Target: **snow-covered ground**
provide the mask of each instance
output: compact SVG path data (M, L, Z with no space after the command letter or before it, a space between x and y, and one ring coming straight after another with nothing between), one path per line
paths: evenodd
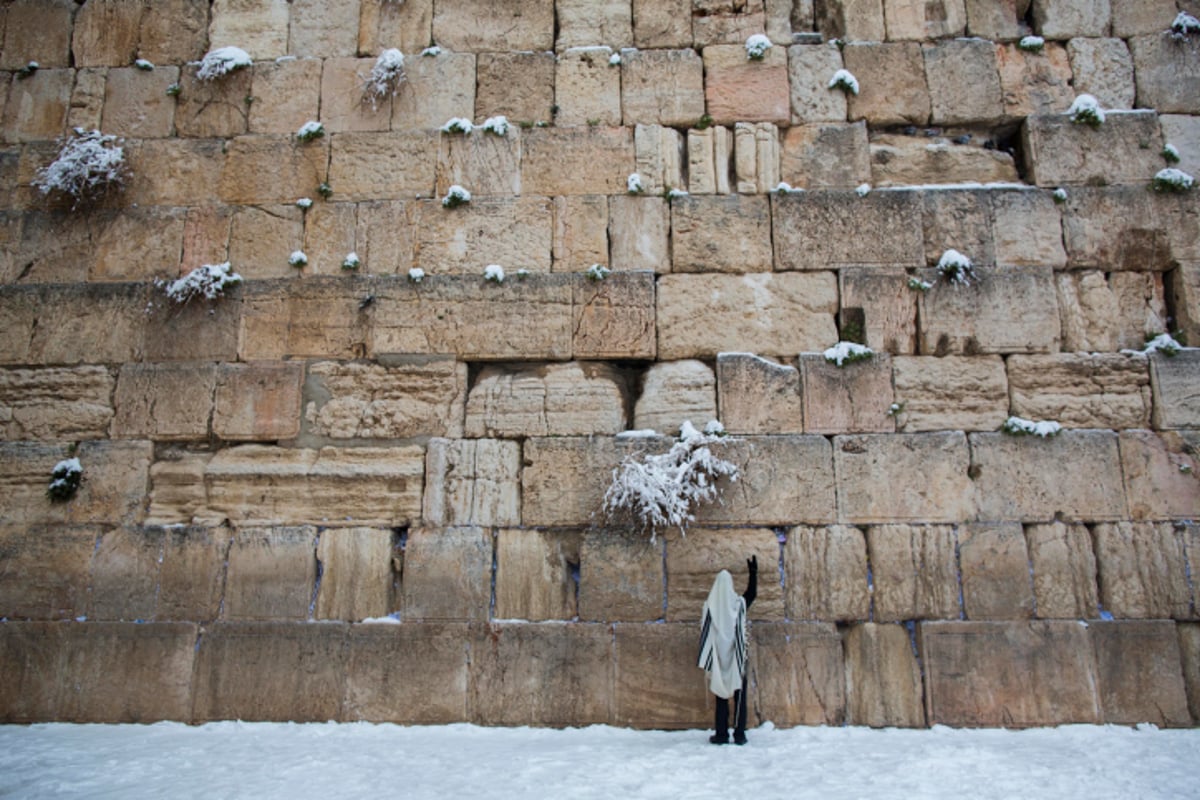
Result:
M1200 798L1200 730L1080 726L1027 730L875 730L856 728L755 729L746 747L708 745L706 731L637 731L606 727L560 730L469 726L409 727L367 724L282 724L226 722L193 727L180 724L0 726L0 797L173 798L439 798L685 798L931 798L1028 800L1032 798Z

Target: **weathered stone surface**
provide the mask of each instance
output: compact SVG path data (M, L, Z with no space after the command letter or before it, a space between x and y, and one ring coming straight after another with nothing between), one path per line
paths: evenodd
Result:
M776 189L780 181L780 148L778 127L770 122L750 123L740 122L735 124L734 141L734 163L736 175L736 191L741 194L765 193Z
M1186 527L1167 522L1122 522L1095 525L1093 531L1101 601L1104 608L1118 618L1156 619L1173 618L1186 619L1192 617L1185 539Z
M1094 619L1099 615L1096 575L1096 562L1088 529L1080 523L1052 523L1027 525L1025 530L1037 617L1044 619Z
M692 0L632 0L634 46L645 49L687 47L692 45Z
M98 366L84 366L72 368L16 369L0 371L0 438L11 440L72 440L104 437L114 413L111 397L115 381L107 368Z
M331 0L290 0L289 53L326 58L354 55L357 47L358 31L358 15L351 12L358 10L358 3L354 3L348 8L342 3Z
M729 178L730 174L730 163L733 156L734 138L729 130L721 126L710 126L703 129L693 128L687 132L687 191L693 194L728 194L731 190Z
M12 142L25 142L56 139L64 134L75 75L72 69L39 69L34 75L22 80L13 79L8 90L8 97L3 110L3 139Z
M618 725L673 729L703 728L712 722L714 697L708 692L703 673L695 667L697 627L694 622L661 625L621 624L613 626L614 689L612 723ZM765 626L756 626L756 632Z
M1099 37L1105 34L1109 24L1111 13L1110 0L1037 0L1033 5L1033 21L1035 28L1042 36L1052 39L1067 39L1079 36Z
M931 725L1024 727L1070 723L1096 723L1102 719L1097 696L1098 676L1087 629L1075 622L1017 621L1009 622L925 622L918 625L918 639L926 680L925 700L927 720Z
M1029 5L1028 0L965 0L965 9L967 20L967 31L970 35L993 40L1006 40L1020 38L1023 32L1020 21Z
M857 95L847 95L848 115L852 122L863 118L873 125L924 124L929 120L931 105L930 94L926 79L921 46L914 42L850 42L843 50L844 66L858 79L860 90Z
M139 27L144 8L143 4L134 0L93 0L80 7L75 16L72 32L72 52L74 65L78 67L111 66L124 66L130 64L137 55Z
M423 503L423 519L429 525L473 525L492 526L515 525L521 522L519 475L521 448L520 443L487 439L471 440L434 439L429 442L426 458L426 484Z
M434 56L415 56L405 62L405 80L400 84L393 99L391 119L393 131L440 128L449 119L455 117L470 118L476 106L476 60L474 54L442 51Z
M268 0L264 3L251 0L215 0L212 10L212 19L209 29L210 47L237 46L247 51L252 57L262 60L273 59L286 55L288 42L289 4L286 0Z
M190 527L176 525L163 529L163 552L158 574L158 592L155 618L160 621L211 621L216 619L222 602L226 579L226 566L233 537L229 528L204 526Z
M1186 727L1192 724L1185 687L1179 643L1173 622L1098 622L1090 624L1089 633L1095 652L1098 689L1102 719L1107 724L1134 724L1146 722L1159 726Z
M1095 97L1105 109L1128 109L1134 107L1135 94L1133 62L1125 43L1120 39L1102 39L1076 38L1067 43L1067 48L1074 80L1073 87L1078 94L1089 94Z
M432 39L433 0L408 0L399 4L385 0L362 0L360 7L358 35L358 51L363 54L377 55L385 49L395 47L406 53L420 52Z
M574 195L553 198L554 226L552 245L553 257L552 270L556 272L573 272L584 271L593 264L608 265L609 257L609 247L607 231L609 216L609 198L604 195Z
M122 438L149 438L159 440L203 439L208 435L217 370L214 364L167 363L163 364L126 364L121 369L114 398L115 412L112 427L112 436Z
M213 417L213 433L223 440L269 440L284 439L296 436L300 432L301 386L303 379L303 366L298 363L281 363L269 364L256 363L252 364L223 364L217 369Z
M0 718L6 723L27 723L52 720L58 708L59 676L64 651L63 640L67 628L63 624L42 622L22 623L12 621L0 627L0 666L8 679L0 686Z
M824 32L829 36L851 41L883 42L885 38L885 24L883 0L831 0L818 5L814 3L816 30Z
M802 274L692 275L667 275L659 279L657 302L659 359L670 359L711 356L724 351L754 351L764 355L787 356L803 350L813 351L827 346L838 337L832 316L836 308L836 279L831 272Z
M911 186L936 182L955 183L978 183L1017 182L1018 176L1012 156L1007 153L983 147L952 144L944 139L929 140L904 136L882 134L873 138L870 146L871 182L878 186Z
M90 262L88 278L92 281L144 281L162 274L165 265L168 272L173 272L179 262L182 239L185 227L185 217L182 209L135 209L112 217L97 216L90 226L90 251L83 261Z
M624 125L659 124L667 126L688 126L694 124L705 112L705 102L703 72L704 66L701 58L694 50L643 50L622 52L622 69L621 94Z
M321 578L313 614L316 619L336 619L352 621L384 616L392 610L394 534L392 530L370 528L327 529L320 534L316 547L316 558L321 567Z
M580 566L580 533L519 529L505 529L497 532L494 618L531 621L556 620L571 620L577 616L577 582Z
M1085 124L1073 123L1068 115L1036 115L1028 117L1022 130L1023 150L1026 169L1033 183L1045 187L1118 183L1139 183L1145 181L1161 168L1162 140L1154 112L1139 111L1122 114L1110 114L1099 130Z
M750 619L782 621L785 617L785 604L778 567L780 559L780 547L774 532L767 529L717 529L692 527L682 537L676 530L666 533L666 619L673 622L682 621L700 622L700 612L712 587L714 578L719 571L726 570L732 574L735 588L746 587L748 578L747 562L752 555L758 559L760 571L757 586L757 598L747 612Z
M233 137L247 132L251 104L246 102L246 97L251 97L253 70L249 68L240 69L213 80L202 80L197 77L199 65L187 65L182 68L180 78L180 92L177 99L175 114L175 128L178 136L200 138Z
M1177 624L1183 672L1188 699L1188 704L1194 720L1200 719L1200 624L1189 624Z
M717 357L717 402L720 420L731 434L755 434L800 433L804 431L799 371L796 367L771 361L749 353L720 353Z
M206 0L161 0L152 4L147 4L141 18L138 48L139 55L157 65L182 63L201 59L206 52L210 6ZM266 55L259 53L260 58Z
M806 353L800 355L801 393L806 433L891 432L895 427L889 408L893 402L891 358L886 353L876 353L868 360L839 366L826 360L822 354Z
M846 268L839 270L841 301L841 313L846 316L862 312L865 344L878 352L897 354L908 354L916 351L916 318L917 300L916 293L907 288L908 276L901 268Z
M740 120L752 120L787 124L791 117L787 50L779 47L770 47L759 61L747 58L744 43L723 45L712 45L704 48L703 57L705 98L707 111L717 125L732 124Z
M609 197L608 241L611 268L620 271L648 271L660 273L671 271L671 206L665 198L625 195Z
M1163 113L1197 113L1200 109L1200 61L1197 56L1200 46L1193 37L1177 37L1156 33L1151 35L1132 37L1128 43L1133 59L1138 107L1153 108Z
M896 402L903 406L896 416L898 429L907 432L954 429L967 431L978 430L990 431L998 428L1009 415L1009 402L1004 361L998 356L946 357L911 356L892 359Z
M1022 50L1015 44L996 44L996 55L1006 116L1015 119L1037 114L1063 113L1069 108L1075 96L1069 56L1065 46L1052 42L1046 42L1040 54ZM1014 32L1013 39L1021 36L1021 32Z
M920 196L914 192L873 192L862 198L852 191L820 191L816 192L777 194L772 197L773 234L777 269L821 270L846 265L878 265L917 264L923 260ZM874 235L867 237L856 234L863 230L872 230Z
M973 488L967 474L969 454L966 437L960 432L885 435L879 434L840 436L834 438L834 461L837 476L838 520L848 523L935 522L956 522L972 517L976 507Z
M626 191L627 178L634 168L634 151L631 131L626 128L606 128L589 126L584 128L536 128L522 133L521 185L524 193L535 195L618 194Z
M220 188L223 165L226 159L223 142L212 140L170 139L129 140L125 146L130 173L122 198L131 205L174 205L181 206L216 202Z
M754 627L751 648L754 674L758 690L758 702L754 716L759 721L771 720L781 725L842 725L846 717L846 689L844 659L840 638L834 626L828 624L763 622Z
M919 271L918 276L935 286L918 297L918 311L922 323L919 334L919 347L922 354L1038 353L1053 352L1058 349L1060 330L1058 311L1053 285L1054 275L1049 267L982 268L976 269L969 286L949 283L933 269ZM1011 320L1020 317L1022 326L1012 326Z
M555 75L554 102L558 110L555 120L557 125L598 125L613 126L621 124L620 67L609 63L614 51L609 46L592 46L569 49L558 57Z
M415 204L402 201L359 202L355 238L356 251L363 263L360 272L365 270L373 274L406 274L412 266L413 246L412 238L414 233L411 223Z
M853 188L872 180L871 151L868 141L866 123L861 121L853 124L833 123L795 126L788 129L783 140L780 157L780 178L794 188L819 189L844 189Z
M420 528L410 532L404 550L404 568L401 578L402 616L407 621L480 621L489 619L493 556L493 534L488 530L476 527L451 528Z
M159 564L163 554L163 537L161 529L119 528L109 531L98 537L91 561L91 570L86 618L90 620L113 620L142 621L154 618L159 577Z
M193 719L198 722L226 719L269 721L325 721L338 719L345 677L347 625L331 622L322 625L282 622L245 622L217 624L206 628L200 637L195 657L193 693Z
M1124 490L1120 484L1116 434L1104 431L1068 431L1048 439L1030 436L1012 436L1000 433L976 433L970 435L972 468L978 504L978 519L986 521L1017 520L1032 522L1123 519L1127 513ZM1088 465L1085 472L1064 469L1063 465Z
M22 68L30 61L37 61L42 68L70 66L72 20L74 4L68 0L15 0L6 9L2 54L0 58L0 69L12 70Z
M141 355L146 302L145 286L133 284L6 287L0 295L0 362L21 365L100 363L119 363L137 360Z
M956 540L954 529L947 525L900 525L869 526L866 538L871 568L873 609L873 619L880 622L900 621L918 619L957 619L961 614Z
M983 40L959 39L923 47L925 71L931 105L930 121L935 124L987 123L999 120L1003 113L1003 101L994 44ZM952 0L943 0L939 5L949 5ZM899 0L904 3L915 0Z
M555 6L557 26L556 46L560 51L571 48L602 44L620 48L629 46L633 43L631 0L607 0L599 4L585 0L557 0Z
M658 125L639 125L635 126L635 166L647 194L658 194L685 187L682 169L684 161L684 137L675 129Z
M1066 265L1067 258L1063 243L1063 235L1060 213L1051 193L1018 190L989 192L991 211L991 234L994 246L995 264L1010 266L1028 266L1043 265L1059 268Z
M841 52L836 48L823 45L795 45L787 49L792 125L820 122L845 122L847 115L846 93L836 89L830 89L828 85L834 74L843 67Z
M11 522L0 526L0 616L10 619L56 620L71 619L87 613L90 581L90 563L97 544L103 535L103 530L96 526L33 525L26 523Z
M572 362L511 370L495 367L485 367L476 379L466 406L466 435L472 437L521 437L528 436L614 434L626 429L623 388L625 381L617 370L606 364Z
M15 523L59 522L63 523L136 523L141 519L152 447L149 441L99 441L83 441L76 447L28 442L0 442L0 496L6 497L6 520ZM82 482L73 498L65 502L52 502L45 494L54 467L59 461L73 456L79 458L83 469Z
M104 88L102 129L105 133L125 137L148 138L168 136L172 133L176 103L166 92L167 87L179 81L179 68L171 66L161 66L150 72L133 67L108 70Z
M1165 270L1170 268L1171 246L1166 222L1161 213L1166 206L1155 202L1154 197L1141 186L1116 186L1105 188L1074 188L1069 193L1063 216L1063 233L1070 267L1090 267L1106 270Z
M1200 459L1195 454L1193 437L1187 432L1165 432L1157 434L1147 431L1121 431L1119 440L1122 469L1131 519L1193 518L1200 515L1200 495L1196 492L1200 484Z
M1067 427L1124 429L1148 427L1150 414L1150 374L1145 360L1117 354L1076 353L1038 356L1013 354L1007 362L1012 414L1030 419L1054 420Z
M307 263L298 268L288 264L289 271L294 275L298 270L309 275L346 274L341 265L349 252L356 252L357 203L330 202L317 205L301 212L304 223L304 241L302 249L307 258Z
M365 292L339 279L312 278L303 281L253 282L247 288L240 321L238 355L243 361L280 360L288 356L360 358L367 354L370 343L368 324L370 304L361 306Z
M847 724L875 727L923 727L925 723L921 671L916 659L908 631L900 625L883 625L868 622L850 627L843 639L845 653Z
M552 107L555 102L555 82L556 60L552 52L538 51L534 52L512 52L480 53L477 57L477 77L475 121L481 123L490 116L503 115L513 122L535 123L540 122L549 123L553 118Z
M328 164L328 181L340 201L395 199L417 193L433 192L439 138L433 132L394 132L382 133L345 134L334 136ZM298 196L311 196L324 178L322 172L312 176L310 182L297 185L288 199ZM315 154L319 152L309 144L298 152Z
M692 30L696 48L707 48L714 45L742 44L750 35L763 33L765 26L765 0L692 0Z
M521 142L520 131L511 127L509 132L503 137L477 130L469 135L443 135L440 140L436 191L439 196L444 196L452 185L469 186L473 197L485 197L489 195L517 195L521 192L520 174ZM477 207L473 204L457 213L472 211ZM527 198L535 202L539 198Z
M643 378L641 392L634 409L633 428L637 430L655 430L672 436L677 434L683 422L690 421L700 430L709 421L717 418L716 379L712 369L702 362L694 360L656 363L649 368Z
M446 724L468 720L467 691L468 682L469 634L467 624L441 623L431 624L407 623L402 625L376 624L350 626L342 715L344 720L391 721L409 724ZM396 4L385 1L382 6L389 8Z
M236 531L229 551L227 574L222 606L222 618L229 620L308 620L318 572L316 554L318 530L311 526L297 527L248 528Z
M1200 427L1200 394L1197 390L1197 381L1200 377L1200 350L1188 349L1171 358L1156 354L1149 359L1151 380L1153 388L1153 418L1155 429L1167 429Z
M202 524L210 521L214 524L221 524L221 519L211 519L211 513L207 506L207 494L204 483L204 472L212 455L208 454L191 455L175 452L155 462L149 470L150 487L148 509L145 521L147 525L177 525Z
M320 101L320 120L327 134L366 131L388 131L391 125L393 95L389 94L372 102L365 93L364 85L376 59L344 57L324 59L319 73ZM317 116L310 116L290 131L294 132L309 120L315 120ZM256 67L255 83L257 87L259 80ZM272 98L264 98L265 103L271 103ZM423 127L417 125L405 127Z
M884 0L884 11L886 22L887 37L888 41L936 39L953 36L962 36L967 22L966 11L963 0L935 0L929 3L918 0Z
M871 599L869 587L867 545L861 529L845 524L819 527L801 526L789 529L783 551L784 572L787 576L786 595L787 615L789 619L840 622L869 619Z
M1125 348L1142 349L1145 340L1163 329L1166 313L1160 276L1152 273L1114 272L1106 276L1104 272L1088 270L1056 274L1056 286L1063 333L1062 349L1068 351L1113 351Z
M352 149L347 147L331 156L325 139L304 143L279 136L257 135L237 138L227 144L227 155L220 176L220 196L223 201L238 204L293 203L297 198L315 196L318 185L325 181L328 166L331 182L342 178L347 193L353 192L358 177L352 166ZM403 182L403 178L395 176L391 171L398 168L395 162L382 160L375 165L381 170L388 170L387 179ZM392 142L398 151L402 149L400 142ZM334 139L340 144L343 138L339 136ZM339 199L350 199L339 194Z
M270 278L289 278L297 272L288 262L289 254L304 247L304 213L293 205L269 205L265 206L239 206L233 213L228 236L229 260L246 280Z
M1023 530L1019 523L976 523L960 527L958 544L965 618L974 620L1027 619L1033 616L1034 596L1030 573L1030 562Z
M1164 144L1173 144L1179 152L1180 162L1175 166L1193 176L1200 171L1200 117L1191 115L1161 114L1159 120L1163 135Z
M675 199L670 203L671 269L675 272L771 272L773 256L771 244L770 213L767 196L689 196ZM730 242L737 242L737 247L731 247Z
M578 593L578 616L583 621L631 622L647 622L664 618L667 601L664 588L664 556L665 538L654 541L642 534L618 529L590 528L584 532L580 552L580 571Z
M576 275L572 285L572 356L577 359L604 359L653 358L656 351L656 287L654 275L648 272L626 274L618 273L609 276L602 281L592 281Z
M485 198L472 201L464 207L448 210L438 200L420 201L415 205L414 244L414 263L429 272L482 274L487 264L499 264L507 271L528 270L534 272L550 272L552 252L552 206L549 198L539 197Z
M1176 310L1176 323L1186 341L1200 341L1200 262L1190 262L1181 264L1167 276L1167 285L1171 294L1175 298Z
M75 81L71 96L67 120L68 127L72 129L79 127L87 129L95 129L100 127L103 110L107 69L102 67L81 68L76 72Z
M169 247L173 225L179 217L169 211L161 215L152 211L139 213L136 209L116 217L112 212L93 212L86 217L32 210L20 215L13 213L7 217L6 233L11 236L7 243L3 276L7 283L81 283L87 280L89 272L95 268L98 256L111 265L112 259L105 254L96 252L96 241L103 238L108 246L114 246L111 233L121 228L140 234L135 242L121 243L132 245L124 254L139 257L134 270L145 270L148 253L138 245L154 252L153 234L147 235L144 229L158 227Z
M554 3L549 0L541 0L531 3L526 0L500 0L489 7L487 14L479 14L478 8L472 0L442 0L436 4L432 23L433 39L444 48L454 51L544 51L553 49L555 24Z
M424 454L421 447L288 449L259 445L245 445L220 450L207 465L205 475L209 508L233 521L251 524L317 524L347 527L358 525L387 526L402 525L419 518Z

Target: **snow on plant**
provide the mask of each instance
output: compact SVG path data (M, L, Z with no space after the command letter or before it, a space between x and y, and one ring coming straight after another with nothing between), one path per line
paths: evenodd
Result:
M903 413L906 405L906 401L898 401L891 404L886 412L888 416L895 417Z
M745 48L748 60L762 60L767 52L773 45L769 38L762 34L754 34L747 39L745 43Z
M214 80L232 72L252 65L252 60L247 52L237 47L227 46L210 51L203 57L196 75L197 79L204 81Z
M672 188L667 191L666 195L668 200L686 197L690 194L685 190Z
M75 494L81 482L83 470L80 461L76 456L58 462L52 469L51 480L46 491L47 496L53 501L59 502L71 499Z
M1003 424L1001 429L1004 433L1015 436L1034 435L1043 438L1054 437L1062 431L1062 427L1057 421L1034 421L1011 415Z
M1156 352L1162 353L1165 357L1173 357L1181 351L1182 347L1170 334L1164 333L1147 339L1144 348L1140 350L1122 350L1122 354L1133 355L1149 355Z
M442 48L436 45L432 45L422 50L420 55L423 57L436 57L441 54Z
M326 134L323 124L317 121L308 121L297 131L296 136L301 142L308 142L322 137Z
M397 49L391 48L383 51L378 57L369 74L365 77L363 87L363 96L364 102L369 102L373 110L378 107L378 103L386 97L393 95L397 92L400 84L405 80L404 65L404 55Z
M868 183L864 183L857 186L855 190L856 194L860 197L864 197L868 195L873 187Z
M619 66L622 62L622 58L619 52L615 52L608 58L608 64L611 66Z
M333 192L331 185L327 182L322 182L318 187L317 191L322 198L327 200L332 196Z
M652 542L659 528L677 527L682 533L695 518L694 512L697 507L717 499L719 491L717 482L722 476L737 481L739 468L731 462L718 458L712 451L712 446L726 441L722 428L709 426L704 434L697 430L689 420L682 424L679 438L666 453L629 455L613 470L611 482L605 493L602 509L606 519L632 523L641 530L650 532Z
M181 85L178 83L172 83L166 88L165 93L169 96L174 97L178 97L181 92Z
M846 341L840 341L832 347L825 350L822 355L826 361L840 367L860 361L871 359L874 354L870 348L854 342Z
M828 83L827 88L832 89L837 88L848 94L858 95L860 90L859 82L854 75L845 69L838 69Z
M99 131L75 128L71 137L62 142L58 155L54 161L38 173L32 184L44 194L56 191L73 197L77 206L82 201L95 199L111 188L122 184L126 171L123 148L119 144L120 140L116 136L103 134Z
M449 133L453 134L460 133L464 134L472 132L473 126L470 120L456 117L449 120L442 126L440 130L445 133Z
M412 268L408 271L407 276L408 280L413 283L420 283L427 276L424 270L420 268Z
M1020 50L1033 53L1039 53L1043 51L1045 43L1044 38L1036 35L1029 35L1022 38L1017 45Z
M137 69L145 71L152 71L155 69L155 65L151 62L143 58L139 58L134 61L134 65Z
M914 277L909 277L907 281L907 287L912 290L916 291L925 292L929 290L933 287L933 283Z
M611 273L610 269L598 263L588 268L585 274L588 279L592 281L602 281L608 277Z
M531 273L530 270L523 268L519 268L514 274L519 281L523 281L528 278Z
M1170 33L1176 38L1182 39L1194 34L1200 34L1200 20L1185 11L1180 11L1171 26Z
M1177 148L1172 143L1166 143L1161 152L1162 156L1167 163L1172 165L1177 164L1181 161L1181 157Z
M1075 124L1086 124L1096 129L1106 121L1105 113L1096 98L1089 94L1081 94L1075 98L1067 113Z
M493 134L499 137L505 137L510 130L510 124L506 117L502 115L487 118L479 127L479 130Z
M442 198L441 202L444 207L452 209L471 202L471 193L463 187L456 184L450 186L446 196Z
M355 271L359 269L361 265L361 261L356 252L349 252L341 264L341 269L349 271Z
M966 256L954 249L948 249L943 253L937 265L937 269L949 282L969 286L971 278L975 276L973 265L970 259Z
M308 264L308 260L306 255L303 251L297 250L291 253L288 259L288 264L293 267L302 268Z
M485 281L500 284L504 282L506 276L502 266L495 264L485 266L484 275Z
M1060 204L1067 202L1068 196L1066 190L1060 187L1061 188L1056 188L1052 194L1053 199L1055 203Z
M295 201L295 205L302 210L307 210L313 206L313 202L310 198L306 197L302 197Z
M775 192L781 194L796 193L800 193L805 190L802 188L795 188L786 182L780 181L774 189Z
M645 190L644 184L639 173L635 172L630 174L627 179L627 192L630 194L642 194Z
M196 298L202 298L211 301L221 297L227 287L241 283L243 279L238 273L231 271L231 263L225 262L221 264L200 266L175 281L158 283L163 286L167 297L177 304L184 304Z
M17 70L16 75L18 79L24 79L29 77L36 73L40 68L39 62L32 60L18 70Z
M1159 171L1154 177L1151 185L1155 192L1180 193L1189 191L1195 187L1195 179L1191 175L1176 168L1171 167Z

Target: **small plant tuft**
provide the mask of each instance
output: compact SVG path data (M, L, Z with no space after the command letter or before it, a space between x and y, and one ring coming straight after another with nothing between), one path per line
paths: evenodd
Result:
M524 281L532 274L530 270L523 268L519 268L514 274L518 281Z
M1062 426L1057 421L1034 421L1011 415L1002 425L1001 432L1015 436L1033 435L1042 438L1050 438L1059 434L1062 430Z
M436 45L432 45L422 50L420 55L423 57L436 57L442 53L442 48Z
M1191 175L1176 168L1166 168L1161 170L1154 176L1151 186L1154 191L1162 193L1184 193L1192 190L1195 185L1195 179Z
M745 43L745 48L748 59L759 61L763 60L767 52L773 45L769 38L762 34L754 34L747 39Z
M1019 40L1017 46L1019 50L1032 53L1041 53L1045 45L1045 41L1043 37L1034 35L1028 35Z
M58 462L53 468L50 482L46 490L46 496L53 502L65 502L74 497L81 483L83 470L80 461L76 456Z
M348 271L357 271L361 266L361 261L356 252L350 252L343 260L341 266L342 269Z
M825 350L822 355L826 361L840 367L857 362L871 359L875 353L869 347L850 341L840 341L832 347Z
M643 194L646 190L642 179L639 173L636 172L629 175L627 179L627 190L628 194L635 195Z
M377 109L380 102L396 93L405 79L404 64L404 55L397 49L391 48L385 50L380 54L368 75L364 78L363 89L363 102L371 104L372 110Z
M70 196L76 206L98 199L110 190L123 184L127 172L121 140L112 135L106 135L97 130L75 128L71 136L62 141L58 155L54 161L38 173L32 184L44 195L55 192Z
M471 193L463 187L456 184L449 187L446 196L442 198L441 203L445 208L452 209L469 203L472 198Z
M1168 143L1165 144L1161 153L1164 160L1170 165L1180 164L1181 158L1179 151L1173 144Z
M503 283L506 277L503 268L499 265L494 264L486 266L484 273L484 280L498 285Z
M143 58L139 58L134 61L134 67L143 71L152 71L155 69L155 65L151 62Z
M860 90L860 86L858 81L854 75L845 69L839 69L834 74L828 83L827 88L832 89L839 89L845 93L857 96Z
M1085 124L1098 129L1106 121L1105 113L1096 98L1089 94L1083 94L1076 97L1067 112L1073 122L1077 124Z
M321 138L325 136L325 130L323 124L317 121L308 121L296 133L297 139L302 142L309 142Z
M324 199L327 200L333 195L333 190L331 186L328 182L322 182L317 189L318 194Z
M181 85L178 83L172 83L166 88L165 92L168 96L173 97L178 97L181 92Z
M306 254L303 251L297 250L291 253L288 259L288 264L293 267L300 268L307 266L308 262Z
M620 66L622 62L622 57L619 52L615 52L609 57L608 62L609 66Z
M906 401L899 401L897 402L893 402L889 407L887 411L887 416L895 417L903 413L906 405Z
M1057 204L1065 204L1068 198L1068 194L1066 190L1060 187L1061 188L1056 188L1052 194L1053 201Z
M907 287L912 290L922 292L926 292L933 288L933 283L914 277L909 277L907 281Z
M161 286L169 299L180 306L195 299L202 298L209 301L214 301L223 296L227 288L241 283L243 279L238 273L232 272L230 262L225 262L220 264L199 266L175 281L157 281L157 285Z
M426 274L424 270L420 268L411 268L407 274L407 279L414 284L423 281L426 276Z
M31 60L27 64L16 71L16 76L18 80L24 80L34 75L40 68L40 64L36 61Z
M585 274L588 280L595 282L603 281L611 274L611 270L605 266L598 263L588 268Z
M502 138L506 136L510 129L510 124L505 115L497 115L486 119L479 127L479 130Z
M705 130L713 125L713 120L712 116L706 113L701 116L694 127L697 130Z
M440 129L443 133L456 134L466 134L471 132L474 127L470 120L463 118L450 118Z
M971 279L975 277L974 267L970 259L966 256L954 249L949 249L944 252L937 265L937 269L948 282L969 287Z
M1200 34L1200 19L1184 11L1180 11L1169 29L1169 33L1176 39L1185 39L1190 36Z
M306 211L312 207L313 203L312 199L307 197L302 197L295 201L295 205L303 211Z

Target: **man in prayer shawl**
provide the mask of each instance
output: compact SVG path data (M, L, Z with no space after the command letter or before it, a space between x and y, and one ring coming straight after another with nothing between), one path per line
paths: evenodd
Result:
M747 647L746 628L747 610L756 598L757 578L757 559L754 555L747 562L749 573L747 588L743 595L738 596L735 591L731 574L726 570L721 570L717 575L703 608L698 666L705 670L709 688L716 695L715 732L709 741L714 744L726 744L730 741L728 729L728 699L733 698L735 710L734 744L745 745L747 672L746 667Z

